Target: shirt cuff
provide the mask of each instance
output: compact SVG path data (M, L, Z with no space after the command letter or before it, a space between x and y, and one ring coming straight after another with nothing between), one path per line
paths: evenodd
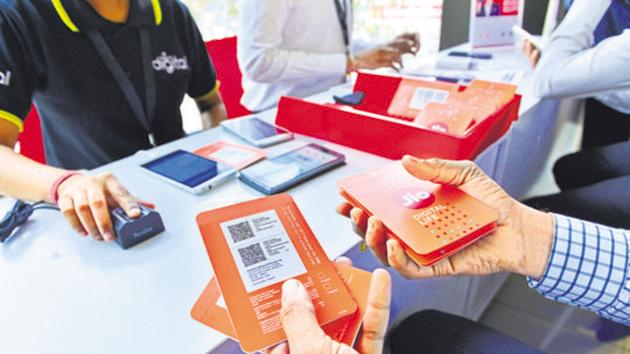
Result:
M17 126L19 133L22 133L24 129L24 125L22 119L21 119L17 116L9 112L2 110L0 110L0 120L5 120Z
M219 80L217 80L215 84L213 89L212 89L206 93L199 96L193 97L192 97L195 101L202 100L208 98L218 92L221 84Z
M317 55L316 62L312 63L321 69L320 74L320 78L327 79L333 76L339 76L341 77L346 75L348 60L347 56L344 54L324 54L322 55Z
M542 277L539 280L528 278L529 286L543 295L554 300L597 311L602 311L612 304L619 295L625 283L628 260L628 243L623 231L568 217L554 214L554 224L555 233L548 265Z

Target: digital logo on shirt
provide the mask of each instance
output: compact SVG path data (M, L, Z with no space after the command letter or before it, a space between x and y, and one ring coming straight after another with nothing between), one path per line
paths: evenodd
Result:
M7 71L5 72L0 72L0 85L9 86L10 86L11 72L12 71Z
M406 188L399 191L394 194L394 198L396 203L406 208L411 209L419 209L424 208L432 204L435 200L435 196L431 193L427 191L417 188Z
M174 55L169 55L165 52L163 52L152 61L152 66L155 71L164 71L169 74L172 74L179 70L186 71L190 69L186 55L180 58Z

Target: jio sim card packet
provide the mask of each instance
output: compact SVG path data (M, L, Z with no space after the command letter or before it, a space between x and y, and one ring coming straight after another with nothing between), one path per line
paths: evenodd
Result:
M287 194L280 194L202 213L197 216L197 221L236 335L243 350L247 352L259 351L286 339L280 323L279 312L281 304L281 289L283 281L295 277L305 285L315 306L318 322L322 325L353 314L357 311L357 305L337 273L333 263L329 260L291 197Z
M204 290L194 305L191 311L191 317L204 324L222 333L232 339L238 341L232 325L231 320L217 282L216 277L213 277Z
M389 115L401 117L411 120L415 119L418 115L429 103L433 102L444 103L448 100L449 96L455 94L460 89L457 85L450 83L429 81L410 78L403 78L400 83L392 101L387 111Z
M426 181L419 180L409 174L399 161L388 166L363 174L338 181L342 196L355 206L361 208L369 215L375 215L384 223L389 237L393 237L400 241L407 254L419 265L428 266L460 250L496 229L497 212L491 208L460 190L451 186L443 186Z
M415 119L414 124L433 130L445 133L460 135L464 134L474 120L476 111L465 106L456 104L429 103L423 111Z
M322 328L326 334L336 341L352 346L358 334L366 308L368 295L371 279L371 273L366 271L355 268L345 264L335 263L338 272L358 306L358 311L351 315L338 319L323 326ZM191 316L200 322L224 334L234 340L239 341L232 326L230 316L220 291L216 278L213 277L191 310Z
M469 85L468 89L481 89L497 91L501 91L509 95L514 96L517 90L517 86L509 84L482 80L473 80Z
M194 151L195 154L227 165L238 170L242 169L266 157L266 153L263 150L224 141L220 141L215 143L208 145Z

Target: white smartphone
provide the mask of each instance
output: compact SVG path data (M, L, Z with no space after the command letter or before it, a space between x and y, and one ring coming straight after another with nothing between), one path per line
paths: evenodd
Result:
M141 167L152 175L186 191L193 194L200 194L217 186L236 174L236 170L233 168L218 162L207 159L184 150L178 150L166 155L142 164Z
M522 28L518 26L513 26L512 30L515 35L523 40L526 40L532 43L538 50L542 50L544 46L542 38L534 36Z
M345 159L344 155L314 143L310 144L267 160L262 161L241 171L239 175L239 179L246 184L267 195L278 193L345 163Z
M227 131L238 136L250 144L258 147L263 148L289 140L293 138L293 134L281 128L272 125L256 117L248 117L246 118L240 118L223 121L220 125Z

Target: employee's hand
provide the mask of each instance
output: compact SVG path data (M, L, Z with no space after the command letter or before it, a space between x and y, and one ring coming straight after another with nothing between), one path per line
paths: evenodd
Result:
M373 69L389 67L398 70L402 67L401 54L398 49L388 46L378 46L378 47L365 51L355 56L351 62L349 62L348 71L355 71L361 69Z
M525 38L523 45L523 51L529 60L532 67L533 68L535 68L541 56L541 52L539 48L534 45L533 43L526 39Z
M288 340L284 343L264 352L269 354L308 353L326 354L331 353L347 353L378 354L382 353L384 337L389 319L389 308L391 300L391 279L388 272L382 269L377 269L373 273L368 296L368 301L363 322L363 327L356 344L356 349L334 341L326 335L319 325L316 317L314 307L303 284L296 280L288 280L283 284L282 297L281 321Z
M115 238L109 212L112 208L121 207L131 219L141 216L140 202L128 192L125 188L112 174L105 173L95 176L75 175L62 183L58 189L58 204L62 213L74 230L83 236L91 235L97 241L111 241Z
M522 274L534 278L539 278L543 273L548 261L553 237L553 221L551 215L530 208L513 199L498 185L473 163L468 161L449 161L436 159L422 160L407 156L403 160L404 166L409 173L420 179L457 187L493 208L499 213L498 228L493 234L487 235L461 251L429 267L419 266L406 254L398 241L387 238L383 223L376 217L367 217L361 210L344 203L338 207L338 213L351 217L355 230L359 233L376 256L385 264L391 266L408 278L422 278L463 274L472 275L481 275L505 271Z
M387 46L397 49L401 54L417 54L420 49L420 37L419 33L403 33L392 40Z
M202 125L202 129L205 130L218 126L221 122L227 119L227 113L226 108L219 92L216 90L202 97L194 98L200 111Z

